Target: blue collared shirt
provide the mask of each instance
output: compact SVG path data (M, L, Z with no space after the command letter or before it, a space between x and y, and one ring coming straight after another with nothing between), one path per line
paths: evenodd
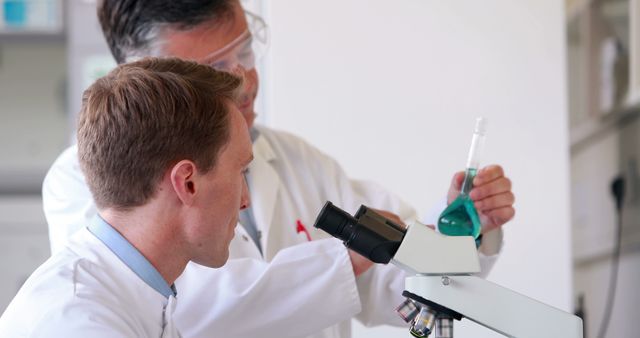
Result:
M174 285L169 286L168 284L154 266L126 239L114 228L98 215L95 218L88 227L88 230L107 246L117 257L148 285L167 298L172 295L176 297L177 293Z

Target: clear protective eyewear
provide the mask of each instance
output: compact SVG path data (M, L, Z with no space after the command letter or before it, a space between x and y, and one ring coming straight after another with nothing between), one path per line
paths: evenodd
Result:
M265 54L268 47L268 29L266 24L262 18L255 14L245 11L248 27L245 31L227 45L203 58L201 63L210 65L213 69L224 71L231 71L235 69L239 66L246 70L250 70L255 68L256 60L259 60Z

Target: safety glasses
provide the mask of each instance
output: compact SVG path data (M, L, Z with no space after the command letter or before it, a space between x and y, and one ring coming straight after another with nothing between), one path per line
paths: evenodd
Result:
M268 47L268 29L266 24L262 18L245 10L245 14L249 28L227 45L201 59L201 63L208 64L215 69L225 71L230 71L235 69L239 66L246 70L250 70L255 68L256 60L259 60L265 54Z

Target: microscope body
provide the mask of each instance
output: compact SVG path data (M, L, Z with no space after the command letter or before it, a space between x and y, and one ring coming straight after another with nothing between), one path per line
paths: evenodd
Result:
M474 239L470 236L444 236L425 226L414 224L408 228L402 243L391 262L416 275L406 278L404 295L421 304L425 301L437 304L479 324L509 337L555 337L582 338L582 321L578 317L540 302L481 278L471 275L480 271L479 262ZM428 259L435 256L438 259Z
M453 338L453 320L468 319L509 337L527 338L542 337L583 338L582 320L578 317L473 275L481 271L474 237L468 236L445 236L419 223L414 224L405 229L364 206L353 216L327 202L316 221L316 226L343 240L346 246L375 262L385 264L390 261L413 275L406 278L404 296L408 298L397 310L404 320L411 323L411 334L417 337L426 337L435 332L435 338Z

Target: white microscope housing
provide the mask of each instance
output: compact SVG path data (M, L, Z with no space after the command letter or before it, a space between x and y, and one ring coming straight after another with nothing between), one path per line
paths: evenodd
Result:
M508 337L528 338L550 337L583 338L582 320L578 317L473 275L481 271L475 241L472 236L445 236L419 223L412 225L405 229L364 206L360 208L354 217L328 202L317 218L315 226L344 241L346 246L377 263L394 263L414 276L406 277L404 296L408 298L396 311L411 325L410 333L416 337L426 337L434 333L436 338L453 338L453 320L468 319Z

